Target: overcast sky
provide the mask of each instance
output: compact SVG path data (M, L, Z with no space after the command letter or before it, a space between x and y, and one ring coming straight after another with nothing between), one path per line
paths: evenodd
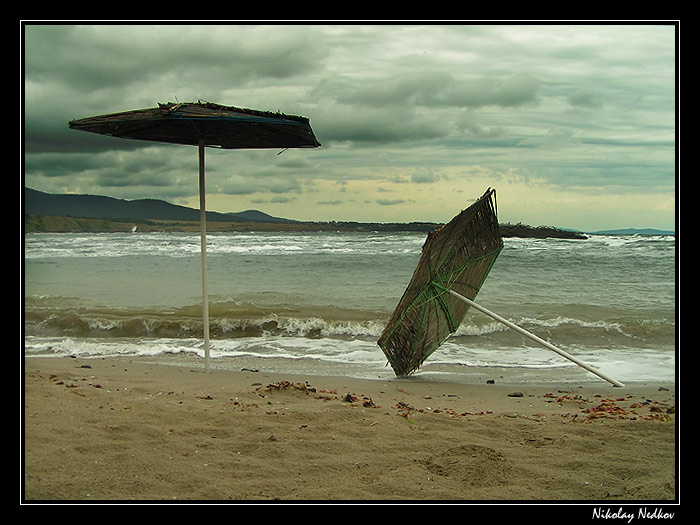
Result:
M24 185L50 193L88 193L130 199L150 197L197 208L197 148L103 137L68 129L69 120L171 102L202 101L307 116L322 148L308 150L207 150L207 208L222 212L258 209L269 214L301 220L414 221L446 222L491 187L496 187L500 221L588 230L629 227L674 229L676 198L676 28L673 24L445 25L370 24L300 25L244 24L130 25L24 25Z

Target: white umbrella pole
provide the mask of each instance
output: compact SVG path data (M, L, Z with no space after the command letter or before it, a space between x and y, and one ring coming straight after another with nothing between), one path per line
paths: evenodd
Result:
M510 328L535 341L564 357L603 379L618 387L624 387L624 384L609 377L573 356L544 340L509 321L478 304L456 292L452 290L447 290L453 296L465 302L485 314L504 324Z
M205 148L204 141L200 139L199 144L199 186L200 210L201 259L202 281L203 321L205 359L205 369L208 373L210 366L210 345L209 322L209 311L207 281L206 246L206 216L205 193Z

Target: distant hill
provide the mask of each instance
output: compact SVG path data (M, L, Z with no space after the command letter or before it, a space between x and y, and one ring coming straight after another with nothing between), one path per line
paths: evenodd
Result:
M628 229L607 230L594 232L590 232L591 234L604 235L675 235L675 231L653 229L649 228L645 229L627 228Z
M126 200L103 196L89 195L51 194L25 187L24 204L24 214L32 216L58 216L126 221L159 220L182 221L199 221L199 210L171 204L161 200L151 199ZM285 223L294 222L286 219L276 218L255 210L249 210L241 213L229 213L207 212L207 221Z
M269 215L263 212L256 210L246 210L246 211L234 213L226 213L227 216L234 217L236 221L244 220L249 222L262 223L286 223L290 224L300 222L294 220L275 217Z

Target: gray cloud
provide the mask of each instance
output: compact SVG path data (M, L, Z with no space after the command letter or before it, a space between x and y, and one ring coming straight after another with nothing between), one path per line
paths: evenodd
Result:
M406 202L404 199L378 199L377 198L376 203L382 206L392 206L402 204Z
M375 200L371 194L402 180L402 187L426 189L450 182L469 194L477 172L493 180L604 195L609 189L634 195L651 192L672 197L675 187L675 28L670 25L365 25L38 25L24 24L24 184L44 191L100 193L122 198L151 197L183 199L196 197L197 149L101 137L68 130L69 119L152 106L159 102L201 100L308 116L323 147L319 150L293 151L208 152L207 164L208 192L235 197L233 209L241 209L240 201L287 205L290 216L310 205L302 196L319 191L327 192L315 200L336 211L342 207L334 194L365 191L356 200L370 202L379 216L387 209L410 212L411 207L390 206L413 198ZM436 199L434 215L442 214L444 206Z
M593 92L586 90L582 90L571 94L567 97L567 101L573 106L592 109L600 109L603 105L601 99Z

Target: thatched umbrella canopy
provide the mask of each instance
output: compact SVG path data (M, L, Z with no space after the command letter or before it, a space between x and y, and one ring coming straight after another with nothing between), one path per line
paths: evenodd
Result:
M71 121L68 126L73 129L117 137L198 146L202 141L206 147L218 147L226 149L297 148L311 148L320 146L310 126L308 118L278 113L247 109L204 102L191 103L174 103L160 104L156 107L85 118Z
M416 371L422 364L459 326L466 315L469 305L451 296L450 289L472 299L476 297L487 275L503 247L503 243L498 224L495 205L495 190L489 189L479 199L441 228L429 234L423 247L421 257L411 280L378 342L397 376L406 376Z

